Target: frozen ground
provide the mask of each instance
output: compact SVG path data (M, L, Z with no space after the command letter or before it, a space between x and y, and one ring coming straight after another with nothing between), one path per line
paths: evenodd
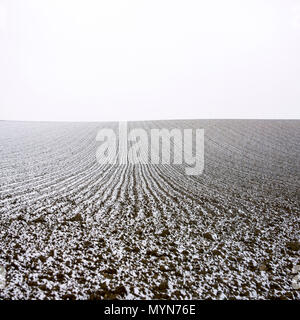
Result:
M56 123L0 122L0 264L6 268L6 285L0 292L0 299L101 299L105 298L136 299L147 298L154 299L300 299L300 290L292 289L292 267L300 263L300 207L299 203L300 169L300 121L201 120L195 121L165 121L130 123L130 127L205 128L205 170L201 176L186 176L182 166L160 165L99 165L96 160L96 136L98 129L108 126L117 128L117 123Z

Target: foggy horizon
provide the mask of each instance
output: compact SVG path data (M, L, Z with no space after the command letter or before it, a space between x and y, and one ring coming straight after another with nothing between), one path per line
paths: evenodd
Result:
M171 119L299 119L300 84L300 5L298 1L220 1L200 2L191 0L186 3L179 1L131 1L126 3L118 0L108 2L88 1L39 1L1 0L0 5L0 39L2 48L0 52L0 82L2 90L0 97L0 120L56 121L125 121Z

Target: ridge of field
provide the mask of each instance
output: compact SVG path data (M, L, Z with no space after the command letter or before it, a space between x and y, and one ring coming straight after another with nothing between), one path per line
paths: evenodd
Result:
M86 123L0 121L0 264L6 268L6 286L0 290L0 299L143 299L300 299L300 291L292 288L293 267L300 264L300 208L299 204L300 170L300 120L161 120L161 121L128 122L128 129L141 128L149 133L152 128L204 129L205 160L203 174L196 176L185 175L185 165L124 164L120 165L98 164L95 153L99 144L96 140L97 132L103 128L111 128L118 132L118 122Z

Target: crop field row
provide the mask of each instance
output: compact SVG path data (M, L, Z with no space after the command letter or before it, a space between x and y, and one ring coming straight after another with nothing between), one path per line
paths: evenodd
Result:
M300 291L292 288L293 267L300 264L300 160L300 121L281 120L174 120L162 121L128 122L128 129L141 128L148 132L154 128L204 129L204 171L198 175L185 174L186 164L157 164L145 163L148 155L144 150L136 164L98 164L96 154L99 144L96 140L97 132L105 127L118 131L118 122L87 123L15 122L0 121L0 265L6 269L6 285L0 292L0 299L226 299L300 299ZM171 156L179 146L175 144L170 150ZM123 157L117 153L114 157Z

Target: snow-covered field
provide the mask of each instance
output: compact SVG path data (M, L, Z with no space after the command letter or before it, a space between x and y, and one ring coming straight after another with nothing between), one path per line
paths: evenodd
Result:
M0 265L6 269L6 284L0 291L0 299L101 299L105 298L136 299L146 298L151 299L272 299L277 298L300 299L300 291L292 288L293 267L300 264L300 160L300 121L231 120L172 121L130 122L130 128L205 128L205 163L203 175L189 176L185 174L183 165L155 165L147 164L99 165L96 159L97 142L95 138L99 129L109 126L117 130L118 123L76 123L0 122Z

